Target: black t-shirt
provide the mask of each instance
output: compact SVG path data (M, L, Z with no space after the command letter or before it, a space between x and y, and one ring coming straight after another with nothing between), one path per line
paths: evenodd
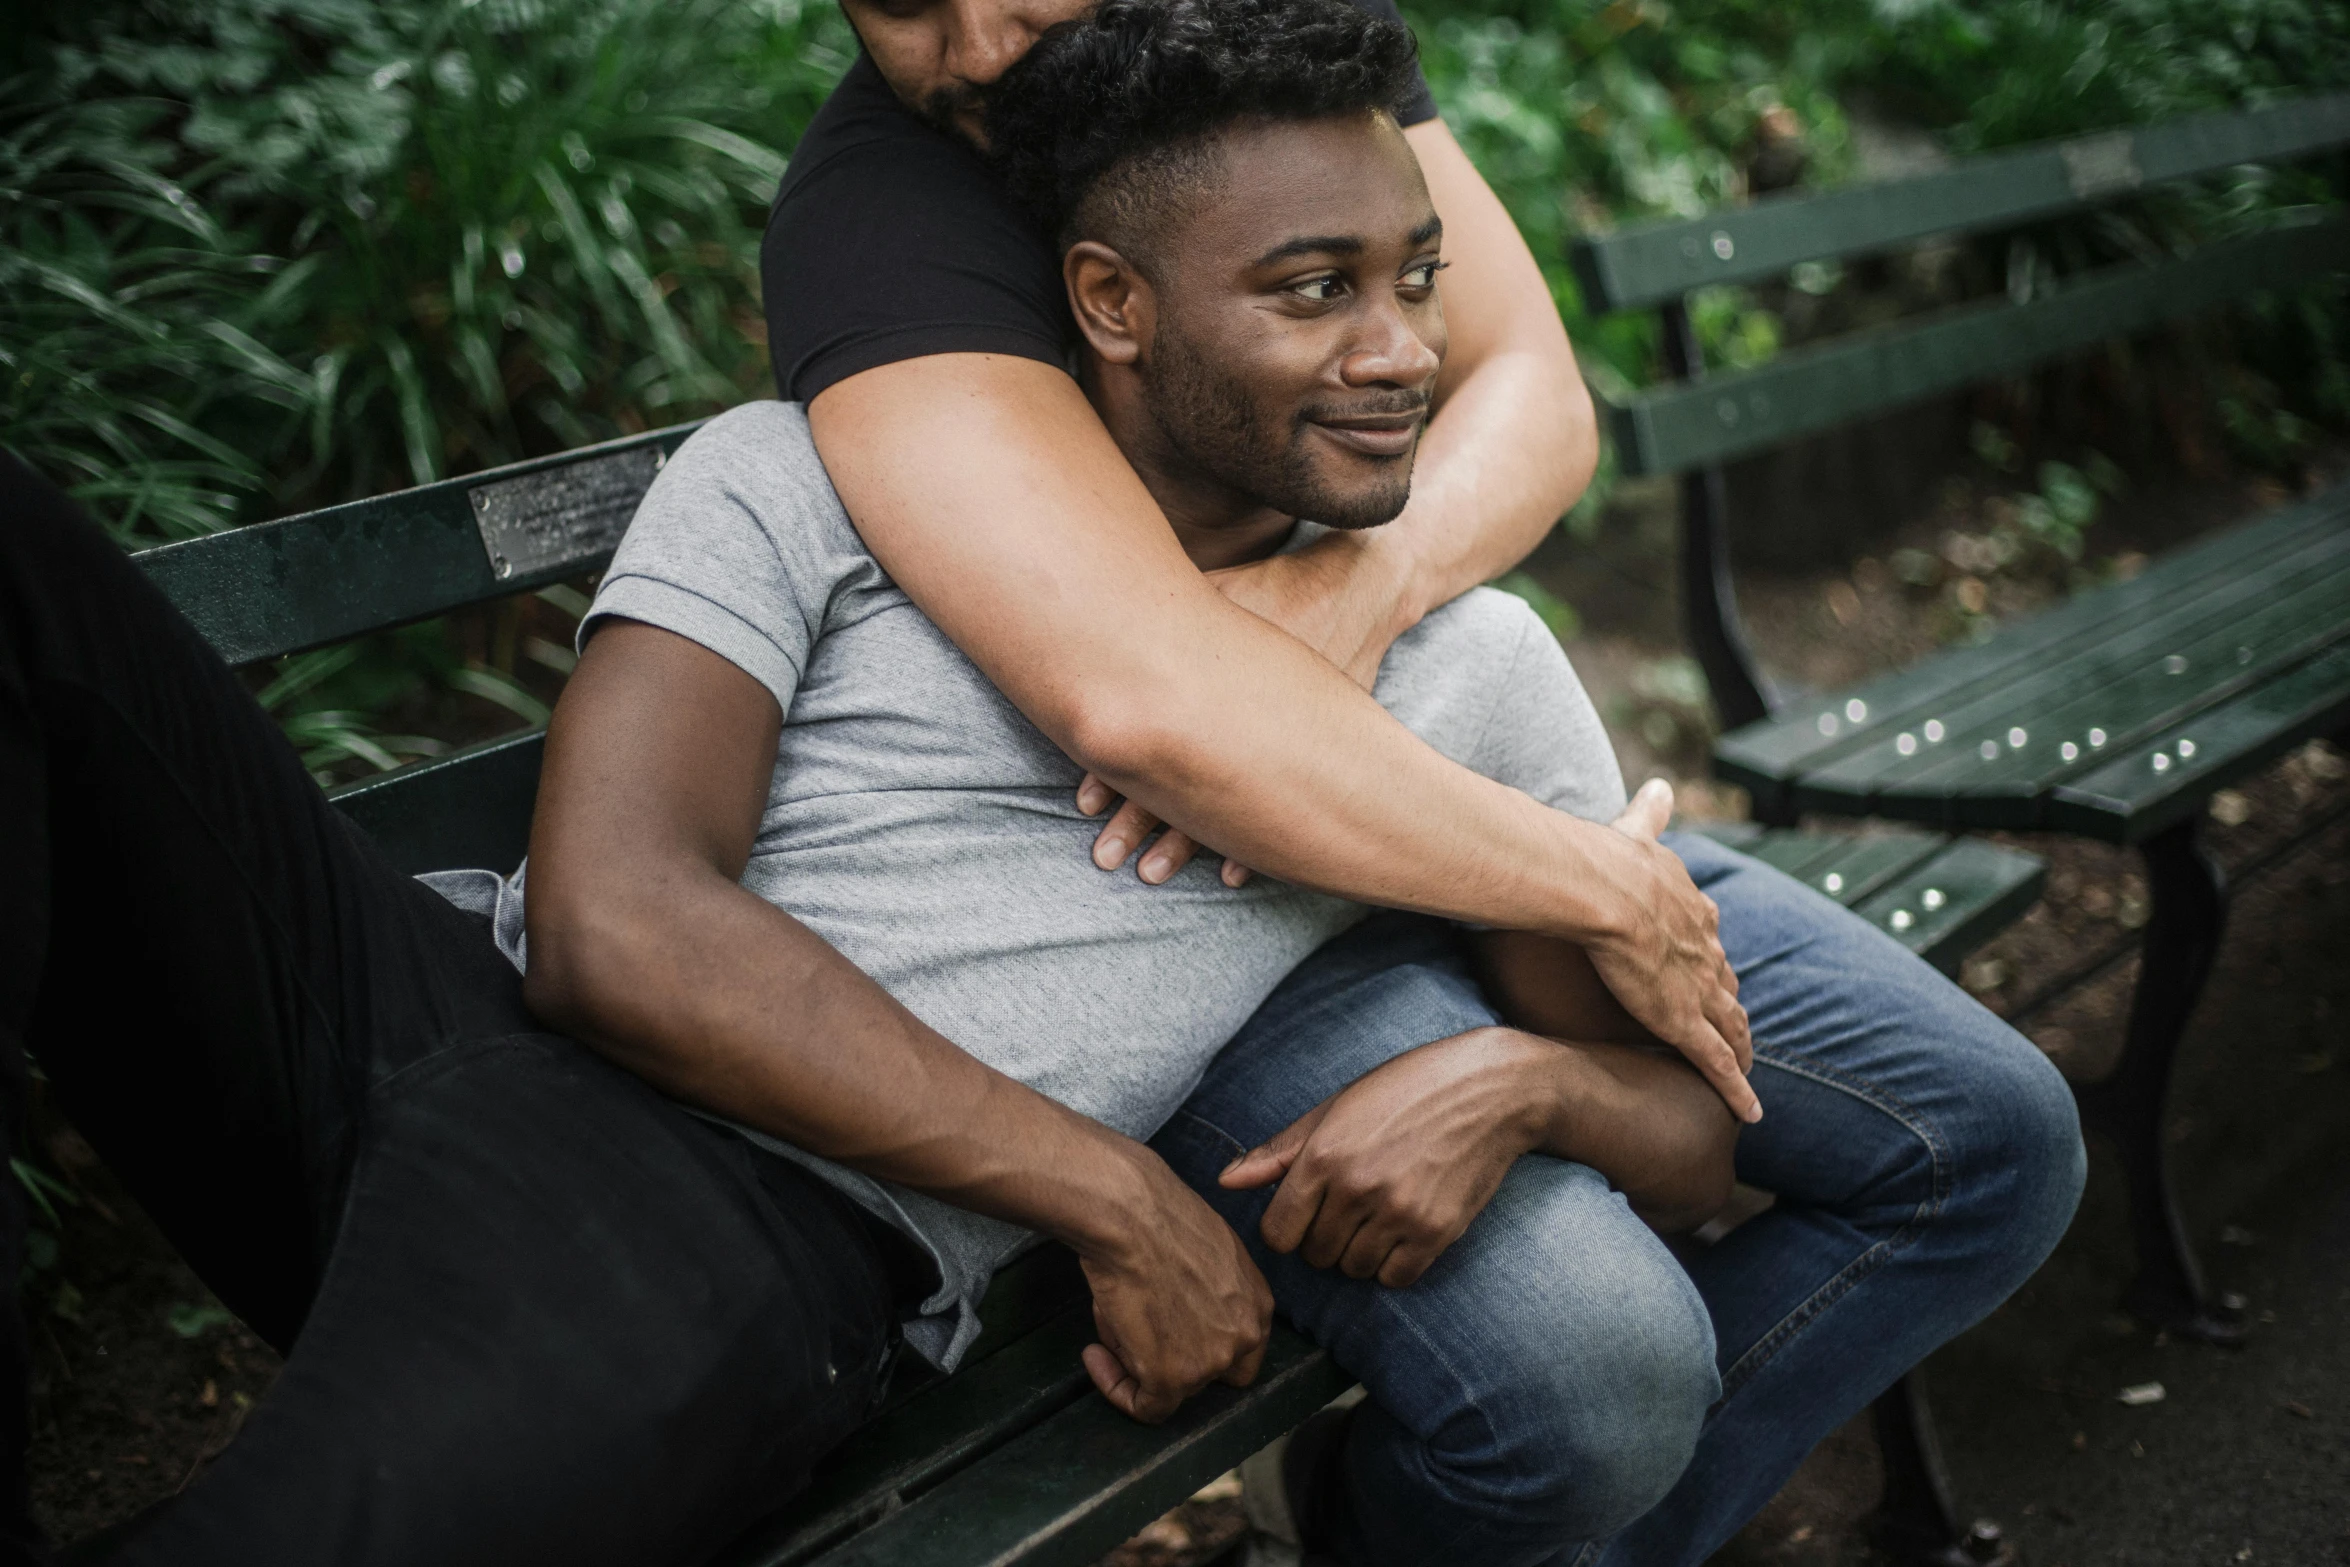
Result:
M844 379L880 365L938 353L991 351L1065 365L1075 338L1056 257L1047 238L967 143L922 119L899 102L869 58L862 53L808 126L783 177L762 245L762 275L770 350L779 396L803 402ZM1398 118L1407 126L1434 119L1437 111L1422 79ZM1352 0L1373 14L1396 19L1394 0Z

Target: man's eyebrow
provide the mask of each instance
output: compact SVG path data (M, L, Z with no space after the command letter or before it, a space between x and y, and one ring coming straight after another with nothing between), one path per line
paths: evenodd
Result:
M1259 256L1251 265L1262 268L1305 256L1321 255L1352 256L1362 253L1368 246L1360 236L1344 235L1307 235L1290 239ZM1416 248L1425 245L1441 236L1443 226L1440 216L1432 214L1407 235L1408 243Z
M1271 266L1290 259L1310 255L1329 255L1350 256L1359 254L1368 247L1360 236L1299 236L1276 246L1255 259L1252 265L1259 267Z

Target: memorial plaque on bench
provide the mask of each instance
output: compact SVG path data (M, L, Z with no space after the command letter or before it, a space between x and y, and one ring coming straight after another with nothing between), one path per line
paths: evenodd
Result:
M468 492L483 547L494 575L501 579L557 568L569 562L614 549L665 458L659 447L649 445L475 486Z

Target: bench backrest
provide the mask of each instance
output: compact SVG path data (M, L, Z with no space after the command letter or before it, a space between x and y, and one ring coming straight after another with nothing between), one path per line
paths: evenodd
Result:
M661 463L699 426L687 424L142 552L134 558L229 663L242 665L280 657L601 571ZM531 731L482 744L334 790L337 803L369 830L404 870L415 871L465 865L511 867L524 852L544 735Z
M2118 265L2068 282L2051 298L1979 301L1793 351L1758 369L1658 389L1607 407L1621 463L1627 473L1676 472L1713 465L1881 410L2030 367L2097 341L2212 309L2251 292L2290 285L2350 266L2350 220L2299 213L2266 231L2202 247L2181 258ZM1578 242L1570 259L1594 312L1653 307L1677 310L1690 289L1778 277L1803 262L1873 256L1931 236L1994 231L2081 211L2148 188L2245 164L2291 161L2350 145L2350 94L2337 92L2257 110L2069 139L1977 158L1934 173L1824 194L1780 196L1695 219L1658 221Z

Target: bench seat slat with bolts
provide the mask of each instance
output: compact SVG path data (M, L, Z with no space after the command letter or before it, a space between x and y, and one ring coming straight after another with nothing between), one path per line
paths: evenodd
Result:
M1923 727L1904 727L1795 780L1797 808L1861 810L1957 825L2027 829L2044 824L2050 792L2066 778L2098 768L2114 750L2228 703L2350 635L2350 526L2344 527L2334 559L2274 594L2223 607L2204 600L2208 612L2186 626L2175 616L2117 623L2110 639L2017 682L2013 688L1943 712L1941 741L1928 742Z
M1722 737L1716 767L1767 805L1789 798L1824 809L1873 809L1951 824L1955 817L1920 804L2010 775L1982 773L1939 793L1927 783L1905 793L1902 782L1927 778L1951 755L1979 760L1982 743L1996 741L2004 757L2026 749L2006 744L2010 729L2043 730L2051 744L2042 752L2058 770L2090 771L2108 749L2162 723L2178 702L2217 701L2333 639L2350 617L2350 488L2216 537L2157 564L2135 580L2086 594L1972 648L1953 650L1915 669L1804 704L1787 715ZM1989 825L2038 826L2010 815ZM2062 755L2068 738L2078 754Z
M2138 842L2170 827L2199 808L2209 794L2265 765L2315 732L2341 732L2350 721L2350 638L2221 706L2122 750L2104 765L2061 784L2052 792L2046 814L2050 828L2109 838L2118 830L2124 842Z

